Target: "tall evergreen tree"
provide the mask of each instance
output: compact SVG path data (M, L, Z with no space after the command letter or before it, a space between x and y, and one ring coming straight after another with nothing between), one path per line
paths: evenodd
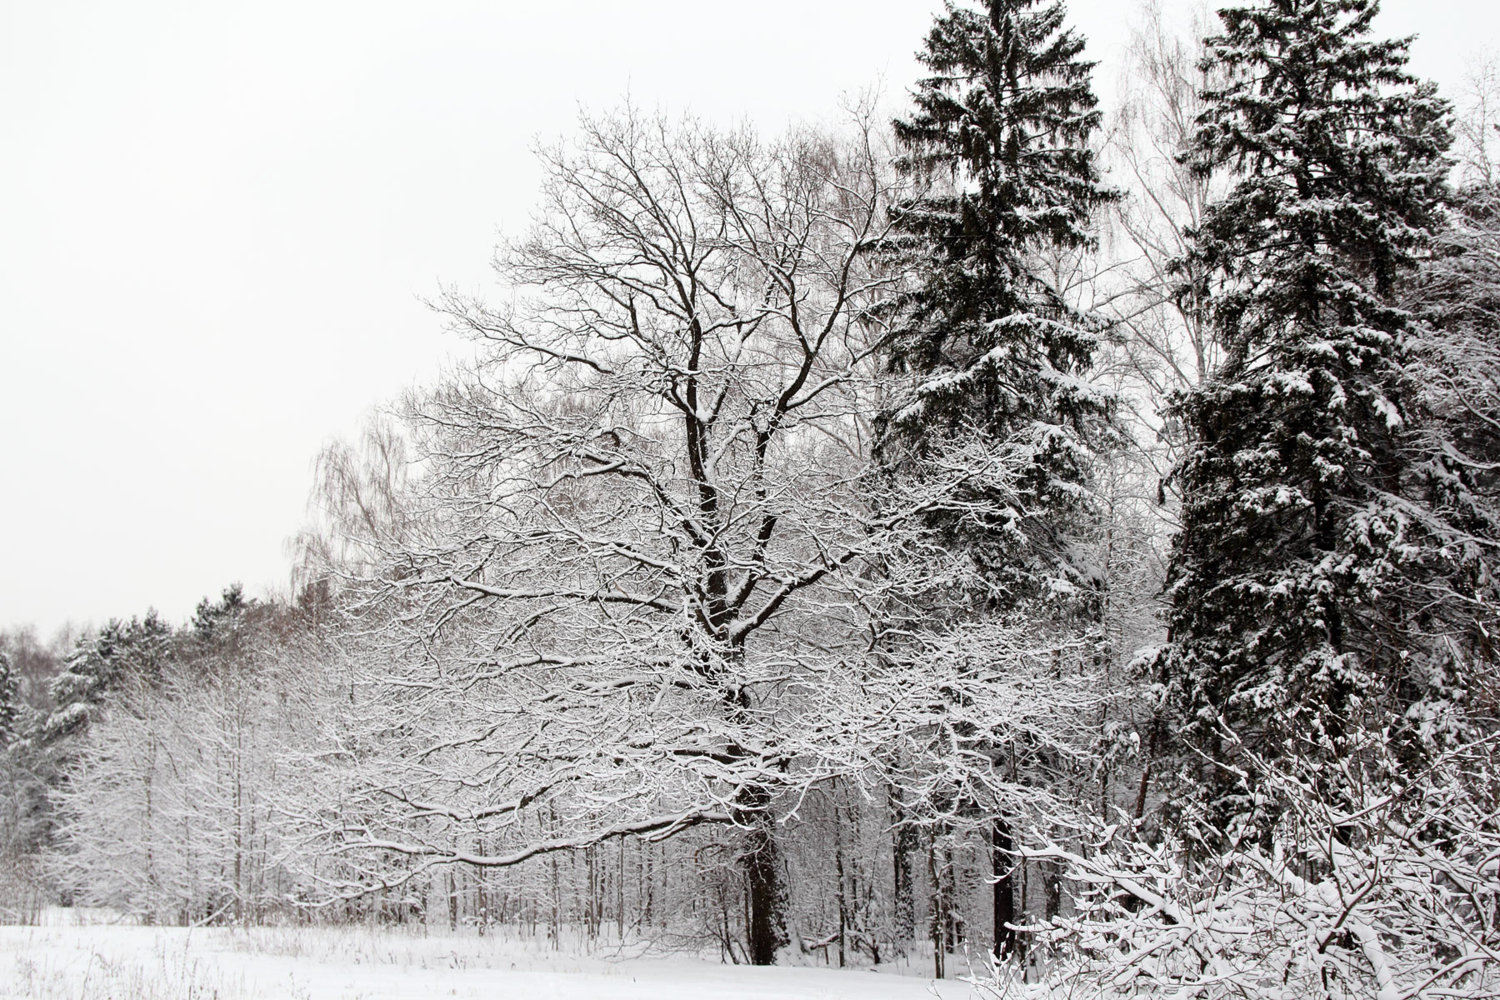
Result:
M1067 613L1091 606L1099 581L1081 554L1091 453L1110 417L1110 400L1086 382L1101 326L1072 307L1045 263L1090 246L1093 211L1117 196L1103 185L1090 143L1101 122L1082 38L1065 27L1063 5L1032 0L988 0L980 10L948 3L917 56L932 74L918 83L912 116L894 123L904 153L896 165L923 193L895 209L896 249L914 279L891 306L897 321L889 355L893 371L912 377L913 391L882 416L881 459L897 474L921 475L926 462L971 447L1004 472L996 481L976 480L952 511L933 515L932 525L946 546L971 558L987 585L981 612L1014 612L1027 602L1064 596ZM1003 803L981 808L992 812L994 952L999 958L1017 952L1018 882L1012 819ZM949 802L927 802L938 838L952 815L975 810L967 789L954 787ZM938 974L951 916L940 876L931 903ZM1011 770L997 744L989 750L995 768ZM966 732L982 748L988 734Z
M1090 142L1102 122L1090 81L1093 64L1081 58L1085 40L1064 26L1064 6L1030 0L989 0L981 11L948 3L917 57L932 72L914 91L914 114L894 124L905 154L896 161L901 172L930 186L924 195L897 208L898 245L916 279L895 304L900 319L889 357L894 370L916 376L915 393L885 415L884 458L896 467L968 434L1010 451L1022 475L1007 514L981 523L959 518L943 526L953 542L973 555L1008 604L1064 579L1076 584L1082 574L1071 551L1067 528L1080 509L1078 486L1086 480L1091 436L1108 412L1108 400L1080 378L1092 363L1100 325L1072 308L1041 265L1042 258L1091 246L1090 220L1094 211L1117 196L1103 185Z
M1228 73L1228 83L1209 93L1190 156L1205 171L1228 166L1238 173L1231 192L1190 236L1196 272L1213 275L1213 331L1225 359L1219 371L1179 399L1175 410L1196 442L1178 473L1185 498L1169 581L1170 643L1157 660L1170 697L1185 717L1189 742L1223 762L1222 725L1255 752L1277 754L1290 738L1334 742L1354 721L1395 719L1416 697L1407 636L1424 612L1406 584L1444 563L1442 522L1415 492L1410 444L1419 415L1403 361L1421 326L1398 305L1398 293L1431 242L1446 195L1447 106L1430 86L1406 72L1408 40L1370 40L1376 0L1270 0L1264 5L1223 10L1224 33L1208 40L1208 60ZM1208 779L1217 820L1244 813L1250 802L1229 769L1213 766Z
M16 730L20 713L18 685L12 673L9 657L0 650L0 750L4 749L17 735Z
M52 682L52 695L56 708L43 725L44 736L55 738L82 731L112 691L128 680L152 684L158 683L172 654L172 629L152 608L143 618L113 619L95 636L80 637L62 672Z

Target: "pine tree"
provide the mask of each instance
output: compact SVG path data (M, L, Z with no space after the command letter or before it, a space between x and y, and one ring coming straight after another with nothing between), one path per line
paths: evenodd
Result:
M1225 359L1217 373L1176 401L1176 411L1195 443L1178 471L1185 502L1168 585L1170 642L1157 661L1171 701L1185 716L1187 740L1210 758L1223 758L1222 725L1256 753L1276 754L1294 737L1308 747L1337 737L1360 719L1396 720L1418 695L1407 667L1408 635L1421 613L1406 584L1443 561L1441 526L1413 490L1411 443L1419 413L1404 363L1411 343L1423 330L1398 304L1398 294L1431 242L1446 195L1447 108L1433 88L1406 73L1408 40L1369 40L1375 0L1272 0L1263 6L1223 10L1224 34L1208 40L1210 61L1229 73L1226 85L1209 93L1190 156L1201 171L1232 167L1238 181L1191 236L1194 269L1214 276L1213 331ZM1249 805L1229 769L1209 767L1210 798L1220 822Z
M1008 604L1065 581L1064 590L1088 577L1074 561L1068 526L1077 520L1092 444L1109 411L1109 400L1083 381L1098 342L1099 324L1071 307L1041 265L1040 258L1090 247L1092 212L1117 196L1103 185L1090 142L1102 122L1091 86L1092 63L1080 58L1085 40L1064 27L1064 7L1030 0L990 0L982 12L949 3L917 57L933 73L917 85L914 113L894 126L905 153L896 164L905 175L932 185L928 193L897 208L898 247L916 280L894 305L901 319L891 345L890 366L917 379L914 395L886 414L883 456L892 467L912 463L960 437L976 435L992 449L1006 449L1019 472L1018 495L996 506L1008 512L978 524L967 518L942 525L952 543L969 551Z

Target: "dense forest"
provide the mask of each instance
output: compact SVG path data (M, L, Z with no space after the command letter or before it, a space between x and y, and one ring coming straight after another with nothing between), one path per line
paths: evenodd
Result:
M0 634L0 919L26 921L46 904L111 907L151 924L413 923L537 937L560 947L704 950L732 963L922 964L938 977L976 969L996 996L1500 996L1500 174L1500 76L1479 73L1468 92L1444 96L1406 71L1409 40L1381 38L1375 0L1272 0L1224 10L1184 35L1145 7L1118 108L1099 105L1082 33L1046 0L950 2L917 45L924 70L892 122L873 100L851 100L838 122L768 135L629 107L581 117L569 141L537 150L544 177L533 227L496 248L493 298L446 294L433 304L476 359L411 393L319 457L308 525L296 536L293 597L253 599L233 585L178 627L150 611L46 643L24 628Z

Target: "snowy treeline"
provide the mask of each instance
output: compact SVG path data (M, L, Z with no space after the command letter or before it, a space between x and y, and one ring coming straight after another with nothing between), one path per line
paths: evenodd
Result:
M389 920L497 928L575 941L715 949L732 962L926 963L940 976L972 967L997 995L1490 996L1500 993L1500 833L1495 628L1500 368L1493 74L1453 107L1405 71L1406 43L1381 41L1370 0L1270 0L1177 33L1146 8L1117 114L1097 109L1081 40L1058 5L992 0L945 9L918 54L929 73L894 124L856 104L842 125L770 137L626 109L582 118L573 141L538 151L545 178L533 229L497 249L494 299L445 294L435 308L475 345L475 362L413 393L320 458L311 523L298 539L297 598L251 602L233 587L178 629L149 614L79 638L46 692L24 695L0 655L6 877L74 903L113 906L159 923Z

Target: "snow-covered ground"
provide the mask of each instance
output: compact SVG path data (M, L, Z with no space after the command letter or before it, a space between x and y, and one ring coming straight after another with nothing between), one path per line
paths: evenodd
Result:
M0 926L0 998L95 1000L272 1000L440 1000L444 998L539 998L543 1000L877 1000L959 1000L977 995L965 983L863 970L735 967L687 957L584 957L559 954L538 943L481 938L473 934L410 933L401 929L340 928L231 930L145 927L53 919L38 927Z

